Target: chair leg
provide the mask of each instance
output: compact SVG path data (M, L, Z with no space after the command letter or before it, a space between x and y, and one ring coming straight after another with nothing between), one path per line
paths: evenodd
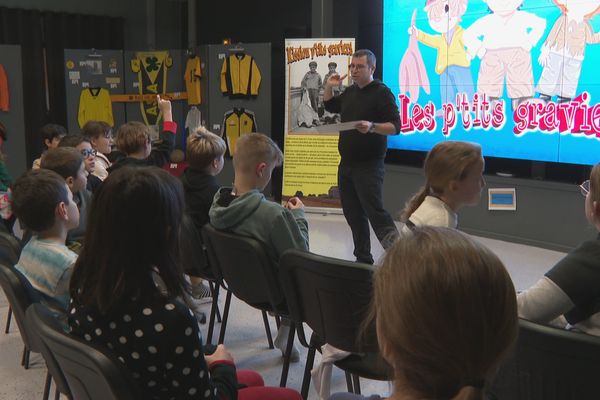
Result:
M216 317L218 322L221 323L222 321L220 311L218 306L218 302L216 302L215 297L219 298L218 297L219 293L219 288L220 288L219 284L213 284L215 283L209 281L209 287L211 291L211 295L213 296L213 301L215 301L216 307Z
M55 396L54 400L60 400L60 393L57 387L55 390Z
M296 327L293 321L290 324L290 329L287 342L287 345L284 357L284 362L280 382L280 387L286 387L290 361L293 348Z
M354 389L354 393L360 395L361 393L360 385L359 376L355 374L352 374L352 377Z
M30 355L31 353L29 349L27 349L26 352L25 358L25 362L24 367L26 370L29 369L30 363Z
M50 389L51 383L51 375L49 371L48 371L46 375L46 377L43 395L43 400L48 400L49 398Z
M209 323L207 335L206 344L212 344L212 338L214 329L215 321L215 315L218 310L218 302L219 290L220 286L218 284L214 289L212 282L209 282L209 286L211 290L212 297L212 301L211 310L209 318Z
M268 341L269 347L269 349L274 349L274 346L271 332L267 314L265 311L262 311L262 315L266 333Z
M9 306L6 323L5 330L5 334L8 334L10 329L11 320L12 314L12 308Z
M354 392L351 375L349 372L344 371L347 385L347 389L349 393L354 393Z
M218 343L223 345L226 328L229 311L232 294L232 292L231 291L227 291L226 300L224 309L223 318L220 331L219 339Z
M274 316L277 328L278 329L279 329L281 324L281 320L279 316L277 315Z
M309 348L303 378L301 389L301 394L303 399L306 400L308 399L308 394L310 386L311 380L311 371L314 364L314 360L316 352L316 347L312 347L312 342Z

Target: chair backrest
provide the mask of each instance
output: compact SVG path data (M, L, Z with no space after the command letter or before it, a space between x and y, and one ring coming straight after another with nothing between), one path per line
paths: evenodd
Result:
M180 227L181 233L179 243L179 247L182 265L186 274L214 281L215 277L208 261L208 257L205 246L200 233L194 224L190 216L184 213Z
M12 266L8 266L4 264L0 264L0 284L7 298L18 326L23 341L26 347L31 351L36 352L40 352L39 345L37 339L28 328L25 317L25 313L27 309L32 303L41 301L41 297L26 278L17 270Z
M14 236L9 233L5 232L0 232L0 263L12 266L17 263L19 257L21 252L21 246L18 240Z
M519 323L519 337L516 350L516 363L519 399L572 400L599 399L600 388L600 337L545 326L521 319Z
M322 256L297 250L288 250L282 255L279 268L283 287L287 298L290 317L300 326L304 321L319 338L337 348L354 353L378 351L374 326L369 327L364 337L361 327L367 315L372 296L372 278L374 266ZM304 335L300 329L299 335Z
M219 230L208 224L203 227L202 234L209 256L209 262L215 271L215 275L221 277L227 282L227 286L238 298L251 305L262 309L270 308L279 313L288 313L285 304L285 298L282 291L277 268L271 261L262 244L255 239Z
M80 400L131 400L140 398L137 386L129 371L115 358L97 347L66 333L53 317L47 308L40 304L33 304L27 311L27 318L39 334L42 341L48 348L58 363L65 376L74 398Z

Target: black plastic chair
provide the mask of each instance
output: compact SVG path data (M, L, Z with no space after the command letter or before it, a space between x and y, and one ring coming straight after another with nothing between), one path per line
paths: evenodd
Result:
M348 351L351 355L333 364L346 372L348 391L360 394L359 376L376 380L391 380L391 368L380 355L373 324L363 335L362 328L372 297L372 282L373 266L318 255L296 250L288 250L282 256L280 262L280 271L282 283L286 294L290 315L296 325L300 342L309 349L301 391L303 398L307 398L311 379L310 372L313 366L316 352L323 344L327 343L341 350ZM308 343L303 327L304 322L314 331Z
M181 258L185 273L190 276L201 278L208 282L212 298L208 329L206 341L207 344L212 344L212 339L216 316L217 322L222 322L220 312L218 307L219 289L220 287L219 280L215 275L209 263L206 248L197 229L188 215L184 215L181 225L181 231L179 243Z
M501 368L491 387L492 398L522 400L591 400L600 398L600 383L598 379L600 372L600 337L555 328L519 319L519 338L514 352Z
M3 289L13 310L14 314L24 346L21 364L25 369L29 368L30 356L31 352L42 353L48 370L45 383L43 399L48 400L52 378L56 385L55 397L57 400L61 392L71 399L71 394L69 388L59 367L51 358L46 358L43 345L37 333L29 324L26 319L26 311L32 304L39 303L44 299L44 301L51 301L50 299L46 299L32 287L28 280L15 268L0 264L0 285ZM56 318L56 314L53 314L53 318Z
M47 346L62 370L75 399L80 400L132 400L141 398L136 383L128 370L114 357L95 346L85 342L65 332L46 307L41 304L33 304L27 311L27 318L31 325L38 332L42 342Z
M274 348L267 313L272 312L279 316L287 316L287 306L279 279L278 270L266 253L262 244L255 239L218 230L208 224L203 227L202 234L209 256L209 264L227 292L220 333L219 343L223 343L224 339L232 294L253 307L262 311L263 319L270 349ZM291 353L292 351L295 328L292 324L288 338L288 346L285 352L283 369L280 382L280 386L284 387L287 381Z
M14 266L18 261L21 251L21 245L16 237L7 232L0 232L0 263L10 266ZM11 320L12 314L12 308L9 306L5 328L5 333L8 334L10 327Z

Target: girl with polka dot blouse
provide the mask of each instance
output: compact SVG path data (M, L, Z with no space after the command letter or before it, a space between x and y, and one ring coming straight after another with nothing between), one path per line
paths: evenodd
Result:
M76 264L71 281L70 291L72 299L68 311L68 320L71 333L85 340L104 347L114 355L131 371L146 399L269 399L296 400L301 398L298 393L289 389L264 387L261 376L251 371L237 372L231 354L220 344L212 355L204 356L200 329L192 311L178 299L188 290L178 262L177 246L179 230L183 209L183 194L180 182L164 171L154 167L120 169L109 175L97 191L90 210L86 242ZM158 274L169 294L165 295L157 287L153 278L154 273Z

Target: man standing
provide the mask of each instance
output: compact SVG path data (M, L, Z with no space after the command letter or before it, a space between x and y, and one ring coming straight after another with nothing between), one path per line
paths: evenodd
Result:
M322 86L322 79L320 74L316 71L317 67L317 64L314 60L309 63L309 70L303 78L301 83L301 87L306 89L310 100L311 106L315 112L318 112L318 103L319 91Z
M352 231L354 246L354 254L359 262L373 263L370 242L369 222L383 247L387 248L397 238L398 232L391 215L384 209L382 196L384 173L384 160L387 148L387 135L397 134L400 129L399 113L394 96L388 87L378 80L374 80L373 76L376 66L376 58L370 50L358 50L353 55L349 69L354 84L338 96L333 96L333 87L339 87L346 76L331 75L325 84L324 96L325 110L334 113L340 113L342 121L357 121L355 129L340 132L338 147L341 159L338 171L338 182L344 215Z

